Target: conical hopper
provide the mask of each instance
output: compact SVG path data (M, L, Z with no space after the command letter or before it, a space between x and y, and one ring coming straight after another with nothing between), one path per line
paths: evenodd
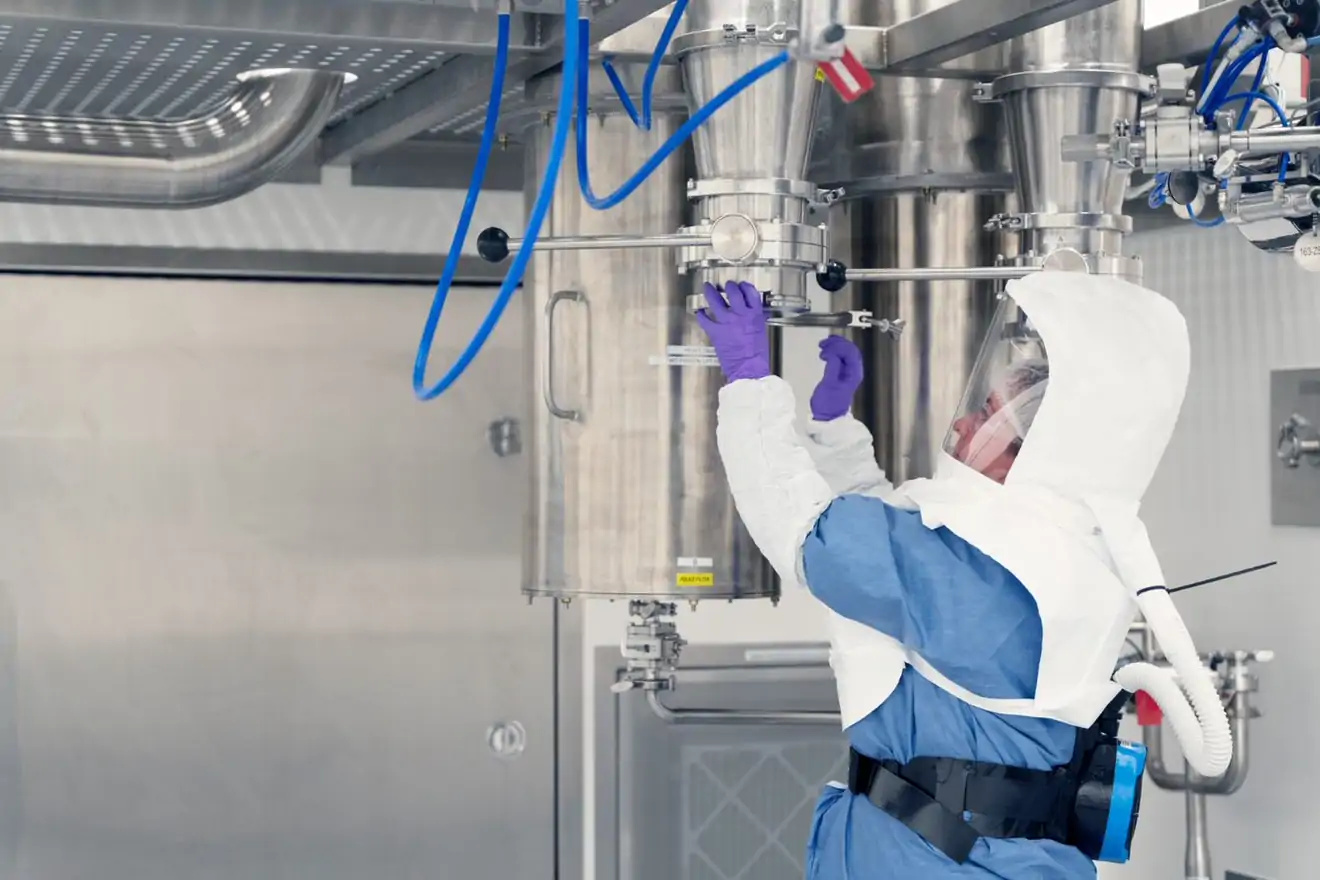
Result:
M813 65L793 61L763 78L724 107L694 133L693 142L698 175L702 179L805 179L816 118L820 90ZM679 56L690 113L694 112L747 72L786 50L798 17L797 0L693 0L686 14L681 35L674 42L674 50Z
M1119 0L1094 11L1027 34L1010 43L1010 74L993 83L993 96L1002 102L1021 210L1029 214L1082 214L1121 215L1130 172L1115 167L1107 161L1065 162L1061 147L1065 136L1109 132L1119 119L1136 121L1143 82L1138 75L1142 29L1142 0Z

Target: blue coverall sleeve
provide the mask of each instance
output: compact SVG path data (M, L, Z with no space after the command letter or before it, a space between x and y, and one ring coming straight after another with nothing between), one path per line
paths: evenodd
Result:
M1040 657L1041 625L1035 603L1027 590L1004 568L946 529L927 529L917 512L900 510L876 498L850 495L836 499L815 522L803 545L803 568L808 589L832 611L896 638L960 686L989 698L1020 699L1034 697L1035 679Z

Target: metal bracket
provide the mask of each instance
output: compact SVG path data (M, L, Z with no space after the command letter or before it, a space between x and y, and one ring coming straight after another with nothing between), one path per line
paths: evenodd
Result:
M895 339L901 338L907 323L904 319L877 319L869 310L854 310L850 311L829 313L808 313L770 316L766 322L773 326L801 328L863 329L876 330Z
M522 450L521 427L520 423L516 418L507 417L492 422L488 428L488 437L493 453L502 458L520 454Z

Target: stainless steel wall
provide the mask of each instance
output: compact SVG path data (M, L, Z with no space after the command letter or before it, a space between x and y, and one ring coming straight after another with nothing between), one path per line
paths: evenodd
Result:
M1002 197L982 189L997 180L1002 188L1008 181L997 108L974 104L970 81L881 77L874 92L836 115L852 154L846 191L866 194L833 209L832 238L850 266L911 268L994 264L997 243L982 225L1005 205ZM899 343L870 331L856 337L866 356L868 378L853 409L874 433L878 459L894 481L930 475L946 429L958 404L993 309L995 284L986 282L850 284L835 299L846 308L867 308L879 317L907 319L909 327ZM948 0L906 0L896 3L853 0L848 21L883 27L947 4Z
M0 875L27 880L172 880L553 877L554 854L554 655L552 608L525 605L518 593L523 464L491 454L486 424L522 409L521 315L511 314L463 382L436 404L418 405L407 387L413 348L431 291L425 288L10 277L0 287L0 542ZM489 290L455 290L436 350L446 362L491 302ZM522 758L502 761L486 745L487 728L499 721L520 721L528 733Z
M533 470L524 586L530 593L563 596L674 596L691 599L770 596L778 589L734 510L715 444L715 415L722 376L699 326L686 310L686 286L666 248L599 251L544 251L537 254L526 290L528 355L532 380L529 453ZM575 154L571 145L561 169L556 199L542 234L567 235L671 233L681 226L687 209L682 159L672 157L627 201L606 213L593 210L579 196ZM592 178L597 193L614 192L677 128L674 116L658 115L650 132L641 131L623 115L592 119L589 143ZM527 134L528 181L543 181L552 132L548 126Z

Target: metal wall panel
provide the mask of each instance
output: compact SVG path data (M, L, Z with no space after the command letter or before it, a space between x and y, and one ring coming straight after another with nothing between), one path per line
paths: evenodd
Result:
M407 379L430 288L8 277L0 288L0 876L22 880L344 880L460 877L471 880L554 877L554 645L551 604L525 605L519 594L521 517L527 484L520 460L493 455L486 434L490 421L523 411L520 311L512 308L481 359L449 395L425 407L413 399ZM447 362L489 304L490 290L452 299L436 357ZM489 726L518 721L528 733L521 757L501 760L487 746Z
M1280 565L1267 572L1178 595L1178 604L1201 649L1276 649L1277 661L1261 669L1260 720L1253 721L1252 766L1244 789L1230 798L1210 799L1210 826L1215 868L1284 879L1315 876L1312 830L1319 815L1310 774L1296 772L1314 750L1314 732L1320 724L1320 702L1313 697L1320 666L1314 635L1320 602L1313 577L1320 554L1320 535L1313 529L1274 528L1271 524L1271 477L1281 465L1274 453L1277 430L1270 413L1270 373L1275 370L1320 367L1320 278L1300 271L1288 256L1259 252L1233 229L1204 230L1188 225L1132 237L1130 251L1144 257L1146 284L1175 300L1187 318L1192 345L1192 371L1188 394L1175 436L1142 508L1170 583L1181 583L1275 559ZM1182 875L1183 798L1148 789L1131 867L1116 874L1128 880L1153 880ZM1098 418L1123 418L1120 413L1096 414Z

